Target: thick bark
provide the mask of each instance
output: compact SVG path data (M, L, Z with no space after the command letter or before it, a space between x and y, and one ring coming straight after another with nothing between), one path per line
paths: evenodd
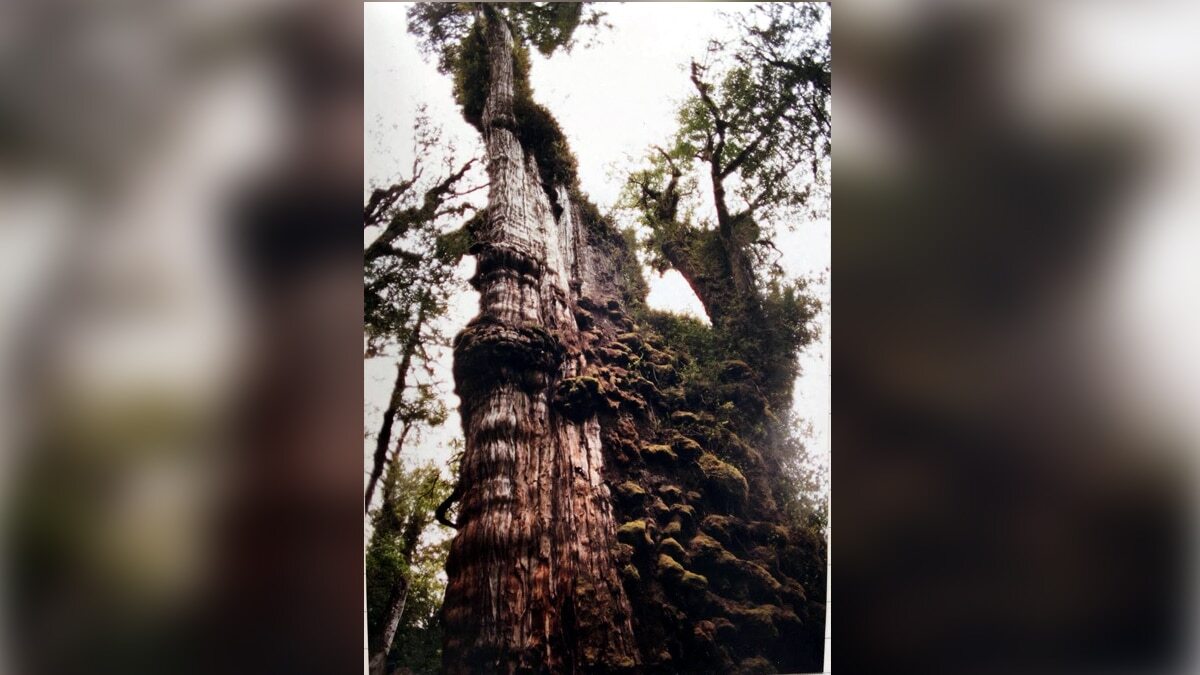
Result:
M483 117L490 189L487 223L479 233L475 285L481 295L481 312L455 340L455 372L466 441L460 476L459 531L451 546L443 620L445 631L444 665L448 673L484 672L610 670L635 668L638 662L629 609L610 548L616 539L610 493L604 481L600 426L594 415L568 420L552 404L552 393L558 381L580 374L587 365L572 308L584 293L600 303L617 298L611 266L590 244L566 185L542 185L536 159L523 148L515 133L512 34L491 6L484 8L491 80Z
M403 394L407 386L407 377L413 357L419 344L421 332L424 325L426 313L425 303L421 302L415 322L402 348L401 360L397 366L397 375L387 407L384 411L379 433L377 434L372 466L365 492L365 509L369 510L376 486L387 462L388 452L391 441L395 419L403 402ZM403 441L403 435L395 453L398 454Z

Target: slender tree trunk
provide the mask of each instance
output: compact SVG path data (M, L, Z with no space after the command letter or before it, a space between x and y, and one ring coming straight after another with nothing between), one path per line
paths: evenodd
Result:
M403 615L411 582L409 577L401 576L396 581L393 600L380 638L378 651L371 657L370 666L372 675L382 673L386 665L386 661ZM422 533L430 520L430 513L414 509L408 516L402 533L401 555L411 571L415 553ZM389 481L385 486L384 496L385 508L390 507L395 497L391 489L392 485ZM389 470L400 470L394 460ZM406 423L405 434L409 427Z
M631 613L610 548L616 539L609 491L604 482L599 423L594 416L576 422L565 418L551 405L551 393L559 380L580 374L586 365L572 309L583 292L602 302L617 295L595 272L605 264L580 230L578 208L571 204L566 185L543 186L536 162L514 135L512 34L492 6L484 9L491 84L482 119L491 185L487 220L474 251L478 268L473 282L481 295L481 312L455 340L455 372L466 442L460 475L460 529L451 546L443 620L445 631L444 666L448 673L539 671L619 670L637 667L638 653L632 636Z
M426 314L424 298L422 298L414 324L407 339L402 347L402 356L397 368L397 375L387 407L384 412L380 430L377 435L372 467L365 493L365 510L369 510L374 491L386 465L396 416L403 402L403 394L407 385L407 375L410 369L413 356L418 345Z
M402 617L408 593L408 579L401 579L398 591L390 609L378 651L373 655L370 661L370 675L382 675L386 669L387 656L390 651Z

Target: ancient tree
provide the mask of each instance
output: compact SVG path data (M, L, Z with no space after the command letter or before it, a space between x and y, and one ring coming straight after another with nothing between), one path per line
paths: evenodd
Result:
M711 111L711 131L698 149L679 144L662 152L664 168L639 176L652 250L685 274L714 316L713 327L647 309L633 233L621 233L589 203L579 187L566 139L549 112L531 100L528 48L548 53L569 46L576 27L599 18L581 4L456 4L417 5L410 14L410 29L423 39L453 81L465 118L482 134L489 185L488 207L469 229L481 310L456 339L454 372L466 441L457 486L448 503L456 503L455 536L447 562L443 664L446 672L747 672L819 669L823 631L824 546L819 533L794 517L795 484L786 479L786 453L796 450L782 424L790 398L784 391L795 375L795 351L811 338L816 303L761 262L757 252L769 239L753 221L778 200L766 195L737 210L718 191L718 223L690 223L669 206L680 199L687 160L708 157L715 188L773 183L769 167L787 161L768 151L796 118L795 101L783 94L744 132L745 115L730 110L702 63L692 70L700 104ZM810 80L818 69L783 49L777 56ZM767 339L746 333L747 319L768 331ZM743 89L772 83L750 79Z

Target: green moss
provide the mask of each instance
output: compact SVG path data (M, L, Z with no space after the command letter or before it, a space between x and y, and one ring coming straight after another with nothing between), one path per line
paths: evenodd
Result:
M640 574L636 567L631 564L627 564L622 569L622 575L627 579L633 581L640 581Z
M702 446L695 440L686 436L678 435L672 442L672 448L681 456L688 458L694 458L700 455L703 451Z
M441 260L450 264L457 264L468 251L475 239L473 229L483 222L482 211L480 211L464 226L438 236L435 245L435 254Z
M669 555L677 560L686 560L686 552L680 543L674 538L669 537L662 540L659 546L659 552Z
M726 544L730 544L741 529L740 522L728 516L718 515L714 514L706 516L700 525L701 529Z
M686 411L676 411L671 414L670 418L673 424L680 426L689 426L698 424L700 420L698 416L694 413Z
M786 543L789 538L789 531L787 527L775 523L759 521L751 524L750 531L756 540L764 542L768 544L777 545Z
M675 369L669 365L662 365L647 361L642 362L643 370L657 383L661 385L671 385L679 382L679 376Z
M708 586L708 580L705 576L688 571L685 571L680 581L682 585L692 590L697 591L705 590Z
M681 578L686 571L682 565L669 555L664 554L660 554L657 564L658 573L660 577L677 580Z
M721 564L736 570L736 580L746 596L763 601L778 601L778 595L783 586L765 569L754 563L734 558L733 561L722 560Z
M774 639L778 637L778 631L775 620L776 608L769 605L745 607L738 606L733 609L730 617L742 632L758 639Z
M681 387L669 387L661 389L661 398L664 404L670 408L679 408L687 404L685 393Z
M664 535L671 537L679 537L682 533L682 526L680 522L676 521L672 521L665 526L662 531Z
M726 553L724 547L716 540L702 533L694 536L690 542L689 547L693 555L698 558L710 560L717 560L721 555Z
M605 362L615 364L624 368L631 368L640 362L640 358L619 343L612 343L622 348L607 347L603 347L600 351Z
M561 380L556 387L553 401L557 409L570 419L577 421L585 419L597 409L608 389L597 377L589 376L579 376Z
M625 346L629 349L635 352L641 352L644 348L644 344L642 339L637 333L631 332L626 332L617 336L617 341Z
M648 460L656 461L666 463L674 463L678 461L678 456L669 445L653 444L644 447L642 451L643 456Z
M683 491L680 487L673 485L664 485L657 488L657 491L667 503L676 504L683 501Z
M653 544L648 531L647 521L643 519L639 519L622 524L617 532L618 540L636 547L648 546Z
M616 488L618 494L622 500L629 502L642 501L648 494L645 489L636 483L627 480Z
M453 96L462 109L464 119L482 132L482 115L489 87L490 79L486 42L480 25L476 23L458 45L450 51L449 59L453 76Z
M719 459L711 453L703 453L699 460L699 466L709 484L724 495L739 502L745 501L748 491L747 481L741 472L735 467Z
M671 509L672 513L684 523L689 524L693 523L695 519L695 510L692 506L685 504L680 503L672 505Z

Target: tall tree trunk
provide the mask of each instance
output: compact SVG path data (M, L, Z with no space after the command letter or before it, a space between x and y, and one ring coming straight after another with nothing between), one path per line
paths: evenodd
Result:
M408 337L402 347L401 360L397 366L397 375L387 407L384 412L380 430L376 438L372 467L366 487L364 509L369 510L373 495L386 464L395 420L403 401L403 394L407 386L407 375L411 367L412 358L419 344L421 332L426 316L425 298L421 297L417 316Z
M557 382L580 374L587 364L573 310L583 292L602 302L616 298L616 287L596 273L606 265L580 227L580 210L571 203L567 185L542 185L536 160L514 133L513 37L507 24L490 5L484 7L490 83L482 121L491 186L486 221L473 252L478 257L474 284L481 294L481 312L455 340L455 372L466 442L460 475L460 531L453 541L447 565L448 585L442 614L445 631L444 665L447 673L632 669L638 664L629 607L610 546L616 541L610 494L602 476L603 464L599 422L593 414L581 420L566 419L551 403Z

